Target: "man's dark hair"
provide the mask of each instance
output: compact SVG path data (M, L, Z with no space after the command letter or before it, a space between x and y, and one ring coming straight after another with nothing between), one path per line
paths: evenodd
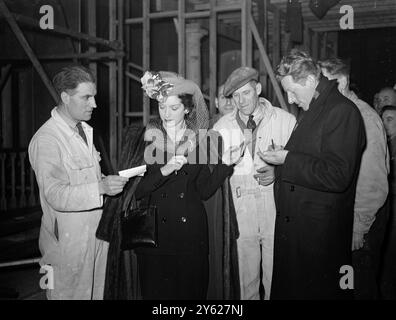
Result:
M331 75L343 75L349 77L350 72L350 68L348 64L343 60L339 58L329 58L331 59L323 60L318 62L319 66L324 69Z
M289 75L290 75L295 82L306 79L309 75L313 75L318 80L321 72L320 68L316 62L312 58L309 54L304 51L297 49L292 49L289 54L283 57L281 61L276 70L276 75L279 80Z
M388 105L384 106L381 110L381 117L385 111L396 111L396 106L391 105Z
M83 66L66 66L59 72L55 75L52 82L59 96L60 96L62 92L67 92L68 90L72 90L76 89L79 84L86 82L97 83L91 71Z

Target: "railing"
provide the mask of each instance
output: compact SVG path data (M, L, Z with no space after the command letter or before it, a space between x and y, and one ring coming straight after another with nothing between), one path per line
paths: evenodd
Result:
M15 209L33 207L39 205L38 189L35 178L34 172L29 163L27 152L26 150L1 150L0 155L0 210L3 211L11 209Z

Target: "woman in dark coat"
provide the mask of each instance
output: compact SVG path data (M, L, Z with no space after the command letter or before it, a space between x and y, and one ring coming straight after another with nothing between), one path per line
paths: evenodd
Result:
M159 101L160 121L149 122L145 140L155 137L146 149L145 158L147 165L147 171L137 186L135 194L137 200L147 201L158 207L158 248L136 248L142 299L205 299L207 294L208 276L208 230L206 213L203 201L209 199L233 171L232 163L236 162L241 153L233 153L235 159L226 164L217 164L211 172L205 160L203 165L196 162L198 152L187 156L185 150L181 153L179 148L187 144L190 151L195 148L199 148L199 143L192 142L197 129L201 129L197 123L203 119L200 109L207 107L200 105L202 95L198 87L191 81L165 73L160 83L148 89L146 85L152 78L142 77L143 86L150 97L155 98ZM153 87L158 89L153 95Z

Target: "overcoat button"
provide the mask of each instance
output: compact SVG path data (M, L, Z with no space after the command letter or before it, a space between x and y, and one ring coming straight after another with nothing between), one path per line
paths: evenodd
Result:
M183 192L179 194L179 198L183 199L184 197L184 193Z
M161 222L165 224L167 220L166 217L163 217L161 221L163 221Z
M284 220L286 221L284 222L289 222L290 221L290 217L289 216L285 216Z
M188 220L184 217L181 217L181 221L184 223Z

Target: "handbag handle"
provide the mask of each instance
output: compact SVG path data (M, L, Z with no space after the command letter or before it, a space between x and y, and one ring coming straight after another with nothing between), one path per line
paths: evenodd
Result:
M137 207L137 201L135 196L135 192L138 184L139 183L141 178L136 177L131 188L133 190L132 195L128 202L127 206L123 209L125 219L127 217L127 213L131 207L131 203L132 205L133 203L134 207ZM148 198L147 205L149 205L151 200L151 192Z

